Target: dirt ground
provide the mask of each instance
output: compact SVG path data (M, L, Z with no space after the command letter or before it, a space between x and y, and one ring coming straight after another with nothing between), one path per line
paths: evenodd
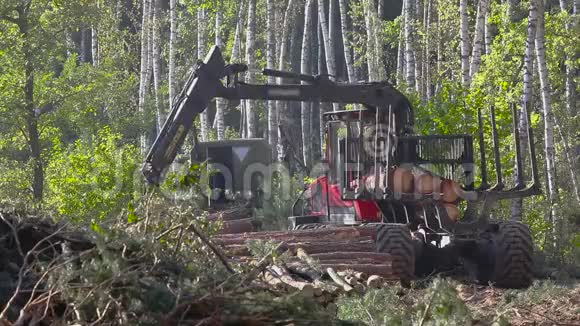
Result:
M460 297L468 306L477 319L475 325L488 325L499 321L494 316L503 315L511 325L580 325L580 286L578 282L566 286L548 281L538 281L534 286L526 290L510 290L474 285L460 285L457 289Z

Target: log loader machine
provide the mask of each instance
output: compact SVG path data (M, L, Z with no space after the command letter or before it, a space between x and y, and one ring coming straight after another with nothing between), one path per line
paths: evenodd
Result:
M479 132L475 135L414 135L414 116L410 101L388 82L341 83L323 75L314 76L266 69L263 74L295 82L276 84L248 84L239 80L238 75L248 70L245 64L226 64L218 47L214 46L203 61L199 61L174 104L171 112L146 157L142 171L148 183L159 184L165 170L173 161L197 115L204 111L212 99L219 97L232 101L245 99L287 101L328 102L355 105L350 109L325 113L324 174L308 186L296 203L288 220L291 229L303 229L345 225L364 227L370 224L378 228L376 236L376 251L391 254L393 269L402 280L407 280L458 264L474 264L477 281L515 288L526 287L532 283L533 245L528 227L520 222L491 220L490 212L498 200L520 198L541 193L533 145L528 146L531 180L517 179L513 187L508 187L504 181L500 159L499 140L494 107L490 108L491 139L495 184L490 185L486 155L482 111L478 111ZM453 196L452 203L465 206L461 217L451 216L446 208L445 195L437 187L419 192L405 189L406 171L416 171L431 176L428 180L451 181L459 198ZM513 107L513 133L516 146L515 160L519 170L523 168L515 107ZM534 143L530 126L525 132L530 144ZM478 143L478 154L474 149L474 137Z

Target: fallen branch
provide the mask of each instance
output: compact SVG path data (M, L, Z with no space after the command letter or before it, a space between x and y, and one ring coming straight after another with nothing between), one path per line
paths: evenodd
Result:
M277 247L273 249L259 261L257 265L247 274L240 284L241 286L245 286L252 282L256 278L272 261L274 254L280 254L282 249L285 245L285 242L280 242Z
M335 283L343 288L345 292L349 292L354 290L353 287L348 284L336 273L332 267L328 267L327 266L326 271L331 278Z
M194 223L190 223L189 227L188 228L192 230L212 251L219 259L225 267L231 274L235 274L235 272L231 266L230 266L227 258L222 251L212 244L210 240L203 233Z

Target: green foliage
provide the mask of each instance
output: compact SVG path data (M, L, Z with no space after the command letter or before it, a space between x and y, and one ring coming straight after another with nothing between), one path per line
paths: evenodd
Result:
M418 298L413 298L413 292L405 294L403 289L394 286L381 289L371 289L363 296L343 297L337 302L338 308L338 318L348 320L361 321L368 325L466 325L471 324L471 313L465 304L458 296L455 283L437 278L433 280L428 289Z
M139 157L137 150L134 146L120 143L120 135L111 133L110 129L106 127L97 132L97 136L86 139L82 139L69 146L59 145L55 146L50 162L47 168L47 190L46 202L48 207L60 215L78 221L99 221L120 211L133 196L134 188L134 177Z

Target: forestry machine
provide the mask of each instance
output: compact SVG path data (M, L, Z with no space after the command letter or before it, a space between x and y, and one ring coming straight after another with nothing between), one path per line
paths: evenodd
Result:
M490 282L503 287L528 287L532 281L532 258L533 244L528 227L520 222L491 220L491 210L499 200L521 198L538 194L540 190L534 146L526 149L531 173L529 181L520 177L509 187L502 174L498 132L494 108L490 106L489 128L485 128L481 109L476 116L480 131L475 135L413 135L414 115L409 100L387 82L342 83L323 75L314 76L266 69L263 74L294 82L278 84L248 84L239 80L238 75L248 70L245 64L226 64L218 47L214 46L204 60L197 63L146 158L142 171L148 182L158 184L165 169L172 163L196 116L205 110L211 100L218 97L233 101L245 99L260 100L322 102L349 104L348 109L324 113L325 127L323 174L307 187L295 204L293 216L288 218L290 229L304 229L343 225L373 226L377 228L376 251L392 254L392 269L404 281L442 270L461 270L461 265L480 282ZM523 172L524 161L520 148L515 107L512 107L516 167ZM490 131L491 152L485 149L484 131ZM530 144L534 144L532 132L531 127L524 132ZM488 169L486 156L492 156L493 166ZM474 151L474 137L478 143Z

